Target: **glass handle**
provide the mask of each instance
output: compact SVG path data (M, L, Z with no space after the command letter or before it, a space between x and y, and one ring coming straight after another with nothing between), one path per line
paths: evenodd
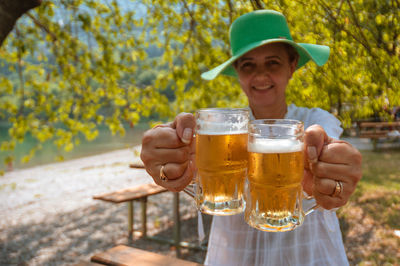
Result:
M192 183L190 184L183 189L183 193L184 192L188 195L193 198L195 198L196 193L195 192L195 185L196 187L195 183Z
M305 213L305 217L306 216L310 214L315 210L320 207L319 204L315 204L314 206L310 207L311 208L304 212ZM312 196L305 196L305 199L308 200L312 200L315 198Z

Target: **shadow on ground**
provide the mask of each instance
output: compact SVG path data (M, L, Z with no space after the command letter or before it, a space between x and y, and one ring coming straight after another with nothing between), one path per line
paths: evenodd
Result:
M139 239L130 240L127 228L127 208L125 204L114 205L109 203L95 202L92 206L80 209L73 212L46 217L40 222L29 222L27 216L27 221L20 221L18 226L0 229L0 265L68 265L82 261L89 261L91 256L97 252L101 252L118 244L125 244L166 255L175 256L175 249L167 244L160 244L151 240ZM173 239L172 208L172 192L150 198L148 204L148 234L154 236ZM194 203L189 199L181 198L181 237L183 241L197 242L197 214L194 208ZM181 249L182 258L192 261L202 263L205 257L205 251ZM140 230L140 212L139 203L135 207L135 224ZM210 216L203 215L206 231L208 232L211 220Z

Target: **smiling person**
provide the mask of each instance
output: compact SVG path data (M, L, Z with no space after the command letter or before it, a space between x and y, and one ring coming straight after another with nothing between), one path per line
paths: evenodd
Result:
M247 97L252 119L278 119L285 118L303 121L306 129L305 136L306 163L304 171L303 188L306 193L313 196L321 208L307 216L302 226L288 232L266 232L257 230L247 225L242 214L227 216L214 216L211 229L205 265L348 265L335 208L345 205L361 177L361 155L353 146L346 142L339 140L342 130L340 123L333 115L319 108L305 108L287 104L285 93L289 81L296 70L311 60L321 67L328 59L330 51L328 46L312 44L297 43L293 41L285 18L281 13L270 10L260 10L245 14L234 21L230 30L231 58L208 72L202 74L202 79L211 80L222 74L237 77L243 91ZM172 191L180 191L190 183L196 169L194 161L195 148L192 139L195 123L193 114L183 113L177 116L173 122L155 127L144 134L141 157L148 172L156 183Z

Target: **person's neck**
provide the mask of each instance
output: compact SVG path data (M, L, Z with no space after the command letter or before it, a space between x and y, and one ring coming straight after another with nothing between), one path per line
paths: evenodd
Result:
M271 106L260 108L255 108L251 106L250 107L252 110L255 119L283 119L285 116L287 112L287 107L286 103L276 106Z

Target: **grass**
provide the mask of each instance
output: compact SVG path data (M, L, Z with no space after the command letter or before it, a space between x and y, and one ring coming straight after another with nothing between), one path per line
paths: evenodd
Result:
M349 260L351 265L400 265L400 238L394 235L395 230L400 230L400 149L388 149L377 151L362 151L363 159L363 176L347 205L341 208L338 212L342 230L343 238Z
M361 184L367 189L373 189L377 186L389 190L400 190L400 149L391 149L393 150L380 151L376 152L370 151L363 151L363 176Z

